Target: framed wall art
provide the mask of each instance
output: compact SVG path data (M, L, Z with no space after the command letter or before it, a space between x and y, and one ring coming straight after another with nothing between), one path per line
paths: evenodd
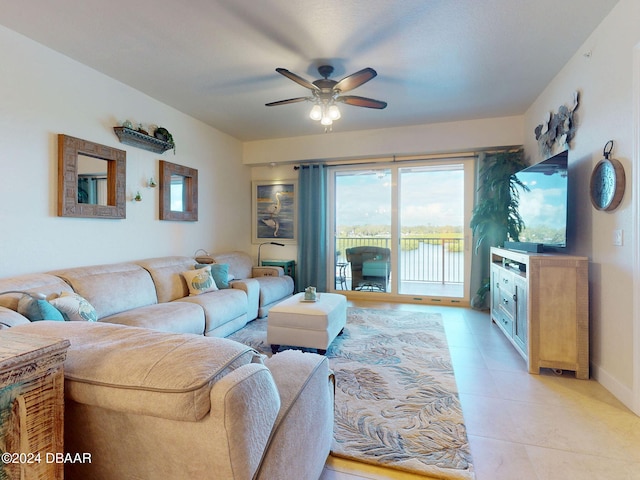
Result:
M281 181L252 181L252 240L254 244L262 243L267 240L271 240L286 244L296 243L297 215L297 180L283 180Z

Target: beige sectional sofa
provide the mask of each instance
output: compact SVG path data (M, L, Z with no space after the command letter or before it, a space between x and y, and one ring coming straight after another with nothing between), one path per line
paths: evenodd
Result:
M182 272L193 270L196 265L194 258L178 256L163 257L130 262L63 269L47 273L29 274L12 278L0 279L0 292L11 291L28 291L49 295L64 292L75 292L84 298L95 308L98 321L149 328L168 332L191 333L222 337L227 336L243 327L247 322L266 315L271 306L292 295L294 289L293 280L284 274L281 267L252 267L251 257L243 252L230 252L214 256L216 263L228 265L232 288L218 290L191 297ZM17 312L20 294L0 295L0 327L24 323L26 319L18 317L7 309Z
M12 327L12 331L69 339L70 345L65 363L65 451L75 458L91 457L91 461L65 464L65 480L156 479L160 478L183 479L268 480L279 479L316 480L320 477L331 445L333 426L333 385L326 357L289 350L266 360L249 347L227 339L199 335L169 333L102 322L74 322L40 321Z
M195 261L188 257L164 257L124 263L74 268L0 279L0 292L11 290L49 295L63 292L79 294L95 308L97 322L30 321L17 312L21 293L0 295L0 327L12 327L12 331L69 339L71 343L65 364L65 451L72 453L91 453L91 463L65 465L65 479L163 478L184 479L317 479L321 474L331 444L333 424L333 384L326 358L315 354L287 351L266 359L247 346L223 338L268 311L270 307L293 293L293 281L278 267L252 267L249 256L238 251L214 256L217 263L229 264L230 287L190 297L182 272L194 269Z

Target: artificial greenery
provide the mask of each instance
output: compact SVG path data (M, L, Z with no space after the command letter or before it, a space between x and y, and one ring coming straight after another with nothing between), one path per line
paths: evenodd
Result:
M170 144L172 147L175 155L176 146L172 135L166 128L162 127L157 127L154 133L155 137Z
M519 203L519 187L526 191L529 189L514 174L526 167L523 149L510 151L505 151L485 156L479 174L478 200L473 210L470 224L475 240L475 253L484 261L488 257L490 247L497 246L503 246L505 241L519 241L519 235L525 225L518 211ZM486 302L485 298L490 289L490 277L484 277L471 304L484 307Z
M526 167L523 157L523 150L501 152L491 155L487 155L479 172L478 202L473 210L470 226L474 234L476 253L483 243L493 246L502 246L506 240L518 241L520 232L524 229L524 223L518 211L519 203L519 194L518 187L527 192L528 188L514 174Z

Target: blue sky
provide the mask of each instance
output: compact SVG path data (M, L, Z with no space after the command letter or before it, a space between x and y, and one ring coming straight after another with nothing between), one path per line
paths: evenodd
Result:
M463 170L454 171L435 169L417 169L403 169L402 181L401 208L402 214L401 221L403 226L411 226L432 225L436 226L451 225L460 226L463 222ZM338 225L370 225L389 224L391 216L392 178L389 170L382 169L357 175L338 175L337 182L336 220Z

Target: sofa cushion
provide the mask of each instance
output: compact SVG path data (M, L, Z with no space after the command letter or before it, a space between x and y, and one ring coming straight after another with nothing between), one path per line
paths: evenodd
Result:
M123 312L99 319L104 322L147 328L160 331L179 333L189 333L203 335L205 328L205 316L204 311L198 304L171 302L146 306Z
M29 319L13 310L5 307L0 306L0 329L8 328L12 327L16 325L25 324L30 324Z
M170 302L174 300L188 296L189 292L186 281L182 275L182 272L193 269L196 263L193 258L181 256L170 256L166 257L154 258L137 261L136 263L148 271L152 278L156 288L158 303Z
M0 279L0 292L13 291L25 291L33 293L40 293L46 296L53 294L59 294L64 291L69 292L73 291L70 285L60 278L53 275L40 273L28 274L2 279ZM18 310L18 303L23 294L19 293L12 293L10 294L0 295L0 305L16 311Z
M73 289L77 293L86 299L95 309L99 319L117 313L139 307L157 303L156 291L155 286L148 272L140 266L133 263L118 263L112 264L82 267L55 271L51 273L65 280Z
M147 329L104 323L42 321L13 327L16 331L69 339L71 343L64 366L65 372L65 396L76 402L129 413L152 416L182 421L199 421L210 411L210 390L214 383L239 366L262 360L255 351L247 346L227 339L160 332Z
M245 324L248 308L248 301L246 293L239 289L226 289L195 296L191 296L176 300L172 303L191 303L199 305L204 311L205 317L205 325L204 334L206 335L224 324L244 315L245 317Z
M253 262L251 257L246 253L238 251L234 251L234 252L215 254L213 256L214 261L219 264L229 264L229 273L236 279L244 279L252 277L252 272Z

